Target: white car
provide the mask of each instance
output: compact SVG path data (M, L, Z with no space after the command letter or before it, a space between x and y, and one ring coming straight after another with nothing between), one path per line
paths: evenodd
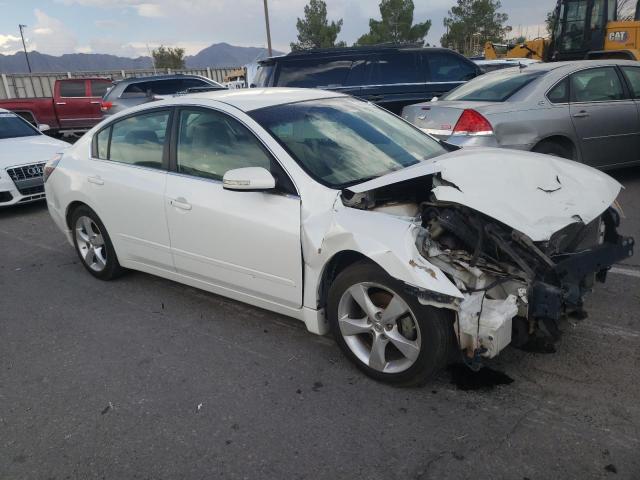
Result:
M619 215L613 205L621 186L606 174L571 161L533 153L497 149L453 150L379 107L335 92L287 88L222 91L182 96L128 110L97 125L63 155L46 165L45 186L50 214L74 247L87 270L98 279L114 279L126 268L148 272L302 320L311 332L322 335L331 330L344 353L369 376L396 384L414 384L424 382L458 350L465 361L478 365L484 357L493 357L510 343L521 345L542 335L555 335L557 322L567 311L581 311L583 295L589 290L595 273L603 281L609 265L632 254L633 240L616 234Z
M21 117L7 110L0 109L0 207L41 200L45 198L43 183L43 170L45 163L57 153L63 151L70 144L46 136Z

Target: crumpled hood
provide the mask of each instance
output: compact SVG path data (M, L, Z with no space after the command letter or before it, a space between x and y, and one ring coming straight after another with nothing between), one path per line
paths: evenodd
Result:
M66 142L60 141L44 135L31 136L5 139L0 139L0 170L12 166L48 161L54 155L62 151L71 145Z
M613 203L622 187L617 181L600 171L576 162L552 156L511 150L470 148L456 151L351 187L350 192L361 193L409 179L438 174L446 182L432 190L437 200L457 203L471 208L497 220L527 235L534 241L546 241L557 231L572 223L579 221L588 223L597 217Z

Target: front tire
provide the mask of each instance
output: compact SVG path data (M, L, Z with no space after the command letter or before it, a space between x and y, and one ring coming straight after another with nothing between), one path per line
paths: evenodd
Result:
M119 263L112 243L105 227L95 212L86 206L81 206L74 211L71 218L74 245L77 253L83 265L90 274L101 280L111 280L121 275L123 270Z
M413 386L423 384L446 364L453 339L452 319L444 310L434 307L421 305L413 295L406 292L404 284L396 280L375 264L368 262L358 262L339 274L329 289L327 309L328 319L335 339L344 354L364 373L377 380L400 386Z

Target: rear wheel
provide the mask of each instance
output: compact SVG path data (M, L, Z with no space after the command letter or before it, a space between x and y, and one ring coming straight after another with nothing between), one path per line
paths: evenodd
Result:
M119 263L110 238L103 224L95 213L89 207L81 206L74 211L71 218L71 225L73 229L73 238L76 251L84 266L93 276L102 280L110 280L120 275L123 270Z
M533 151L537 153L547 154L572 160L574 160L573 150L567 146L555 141L544 141L534 147Z
M398 385L409 386L423 383L444 366L447 360L453 332L451 318L441 309L421 305L413 295L407 293L402 283L392 278L377 265L367 262L359 262L340 273L329 289L327 311L334 338L347 357L361 370L374 379Z

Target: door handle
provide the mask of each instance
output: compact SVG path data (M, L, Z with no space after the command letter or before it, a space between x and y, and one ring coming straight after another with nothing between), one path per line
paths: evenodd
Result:
M94 176L92 177L88 177L88 182L91 183L98 185L104 185L104 181L98 176Z
M175 207L179 209L185 210L187 211L192 209L192 205L187 202L183 197L179 197L179 198L170 200L170 204Z
M591 115L586 111L581 111L572 115L575 118L583 118L588 117Z
M66 105L66 102L56 102L56 105Z
M89 103L94 104L101 104L101 102L99 101L92 101Z

